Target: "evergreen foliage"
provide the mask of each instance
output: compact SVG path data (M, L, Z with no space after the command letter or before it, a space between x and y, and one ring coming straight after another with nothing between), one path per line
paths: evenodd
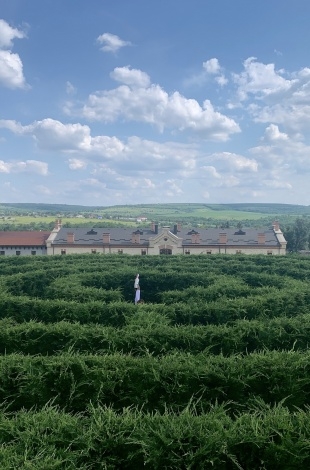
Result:
M150 257L71 255L72 256L0 258L0 265L0 468L6 470L18 468L31 469L187 469L296 470L310 466L310 365L310 258L291 255L286 257L248 256L154 256ZM140 275L141 295L145 304L134 305L133 281L138 271Z

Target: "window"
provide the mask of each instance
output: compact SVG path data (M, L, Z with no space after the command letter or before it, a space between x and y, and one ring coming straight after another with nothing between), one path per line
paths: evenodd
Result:
M267 251L267 255L272 255L274 253L271 251Z
M212 251L210 250L206 252L208 254L206 255L211 255L212 253Z
M123 254L123 249L118 249L118 254Z
M17 249L16 254L18 257L21 253L21 251L19 250L18 251Z
M98 253L97 252L97 250L95 249L91 249L91 253L94 254Z
M141 255L146 255L147 253L146 249L142 249L141 251Z
M160 249L160 254L163 255L172 255L172 249L165 248L161 248L163 249Z
M236 254L241 254L243 252L240 250L236 250Z
M61 249L61 255L66 255L66 249Z
M5 255L5 251L1 250L0 253L0 255Z
M36 251L34 250L32 250L31 253L31 255L36 255Z
M186 255L190 255L190 250L188 249L186 249L185 252Z

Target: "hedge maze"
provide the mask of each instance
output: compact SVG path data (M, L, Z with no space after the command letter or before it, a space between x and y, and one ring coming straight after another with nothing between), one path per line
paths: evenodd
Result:
M142 469L297 470L310 467L310 258L258 256L162 256L142 257L119 255L102 256L94 255L0 258L0 469L84 469ZM133 284L136 273L140 274L141 296L146 303L135 305Z

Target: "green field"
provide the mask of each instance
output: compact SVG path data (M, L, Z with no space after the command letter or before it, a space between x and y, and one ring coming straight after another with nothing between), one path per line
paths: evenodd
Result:
M140 225L148 225L152 220L164 224L172 224L179 222L187 226L215 226L228 223L232 226L236 226L240 223L244 226L269 226L276 218L282 226L292 224L297 217L310 217L310 207L284 204L224 204L220 205L204 204L144 204L120 206L102 207L38 204L23 204L0 204L0 229L4 230L41 229L45 230L52 228L55 219L60 217L64 226L80 226L84 225L100 227L123 226L137 226L136 218L141 216L147 218L147 222Z
M0 398L2 405L0 415L0 468L6 470L18 468L47 470L52 469L219 469L288 470L308 468L310 463L309 443L310 439L310 258L253 256L135 257L120 255L70 255L72 256L10 257L0 259ZM134 305L133 281L139 271L143 305Z

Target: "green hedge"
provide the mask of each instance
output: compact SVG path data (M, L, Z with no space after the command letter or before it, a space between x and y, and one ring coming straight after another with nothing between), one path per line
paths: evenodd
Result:
M0 402L5 402L9 410L29 409L35 406L41 407L50 401L68 411L77 412L84 411L88 403L112 405L120 411L125 406L137 406L147 411L164 410L166 406L170 406L175 410L181 410L193 399L199 399L202 404L219 403L231 401L235 410L249 406L258 397L268 403L274 404L284 400L289 409L310 406L310 352L266 352L243 356L212 356L205 354L193 355L186 353L168 354L160 358L150 356L134 357L117 353L99 356L76 354L62 354L58 356L36 356L8 355L0 357Z
M151 470L165 469L220 470L248 469L255 470L295 470L310 468L310 413L299 410L290 413L283 405L272 408L263 404L255 406L250 412L238 413L233 419L224 407L216 406L205 413L196 414L194 409L187 409L178 415L171 412L147 414L131 409L125 409L119 414L109 408L90 408L88 416L67 414L49 406L40 412L22 411L14 415L4 413L0 415L0 465L2 470L20 469L35 470L79 470L122 469L135 470L145 468Z
M283 317L272 319L250 320L238 320L234 324L198 326L189 325L179 326L171 326L168 317L153 311L148 311L143 307L130 316L124 318L127 324L121 329L99 325L64 322L51 323L47 324L32 321L19 324L9 319L0 320L0 354L9 354L14 353L51 355L61 351L66 350L94 353L114 352L118 351L135 355L153 354L157 356L166 354L173 351L185 351L193 354L197 354L206 350L213 354L222 354L226 356L237 353L248 353L264 349L291 350L307 350L310 345L310 314L301 315L291 318Z

